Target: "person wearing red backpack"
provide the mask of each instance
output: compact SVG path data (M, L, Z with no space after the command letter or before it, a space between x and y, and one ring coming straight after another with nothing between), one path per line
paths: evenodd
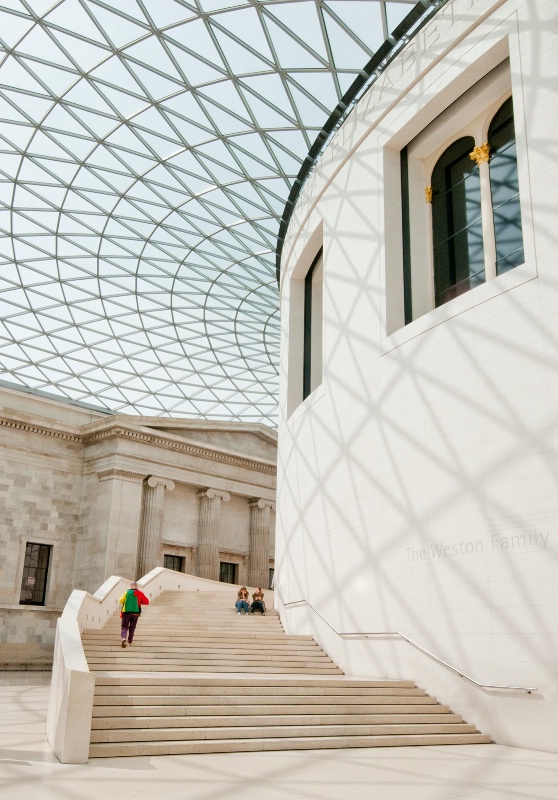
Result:
M131 646L133 641L135 631L138 620L141 613L141 605L149 605L149 600L143 592L138 588L137 582L131 582L131 588L126 591L119 600L122 607L121 616L121 647Z

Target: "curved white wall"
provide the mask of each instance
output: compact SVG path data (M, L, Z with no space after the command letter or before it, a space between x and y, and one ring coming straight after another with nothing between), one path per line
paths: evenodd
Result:
M558 18L553 0L456 0L444 7L362 99L326 151L297 204L282 254L282 383L277 514L276 578L285 602L307 598L338 631L401 631L481 682L538 687L537 694L480 690L391 637L360 641L340 640L302 605L282 610L285 627L294 632L316 632L332 655L352 674L414 679L500 743L558 751L558 523L557 458L558 430L558 163L556 145L558 121ZM507 57L514 101L526 264L403 326L398 166L400 149ZM301 404L298 394L301 343L300 292L301 282L321 240L324 248L323 384Z

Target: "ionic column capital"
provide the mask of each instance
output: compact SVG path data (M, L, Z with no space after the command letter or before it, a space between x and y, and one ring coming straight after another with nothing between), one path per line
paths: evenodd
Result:
M276 504L271 500L261 499L255 499L249 502L248 504L250 508L256 508L263 509L267 508L274 509Z
M224 490L209 488L198 492L198 497L206 497L211 500L218 498L226 502L230 500L230 493Z
M150 476L146 482L149 487L154 488L161 485L169 491L174 490L175 484L172 480L157 476Z

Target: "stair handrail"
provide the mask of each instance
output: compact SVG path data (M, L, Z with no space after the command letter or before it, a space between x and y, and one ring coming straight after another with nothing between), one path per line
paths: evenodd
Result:
M308 600L302 599L286 602L284 600L279 586L275 581L273 587L279 596L282 606L286 608L290 606L305 604L337 635L341 637L367 638L379 636L397 636L417 649L430 658L434 660L455 673L460 677L468 681L483 690L525 691L529 695L539 690L535 687L528 687L486 684L478 681L434 654L404 634L399 631L348 631L350 632L337 631Z

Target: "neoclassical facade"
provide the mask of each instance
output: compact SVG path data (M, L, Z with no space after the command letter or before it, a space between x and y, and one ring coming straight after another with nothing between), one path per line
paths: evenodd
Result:
M288 632L316 633L325 648L350 674L415 680L499 743L555 751L558 745L558 639L558 242L557 231L558 21L556 3L543 0L450 0L414 35L349 112L321 155L296 204L283 246L281 274L282 336L277 515L276 585L284 602L281 616Z
M159 565L211 579L268 588L273 568L276 470L276 431L259 424L198 421L181 419L111 416L97 411L7 389L0 389L0 489L3 498L0 531L3 555L0 579L0 628L2 642L52 643L54 623L73 587L94 592L111 574L133 579Z

